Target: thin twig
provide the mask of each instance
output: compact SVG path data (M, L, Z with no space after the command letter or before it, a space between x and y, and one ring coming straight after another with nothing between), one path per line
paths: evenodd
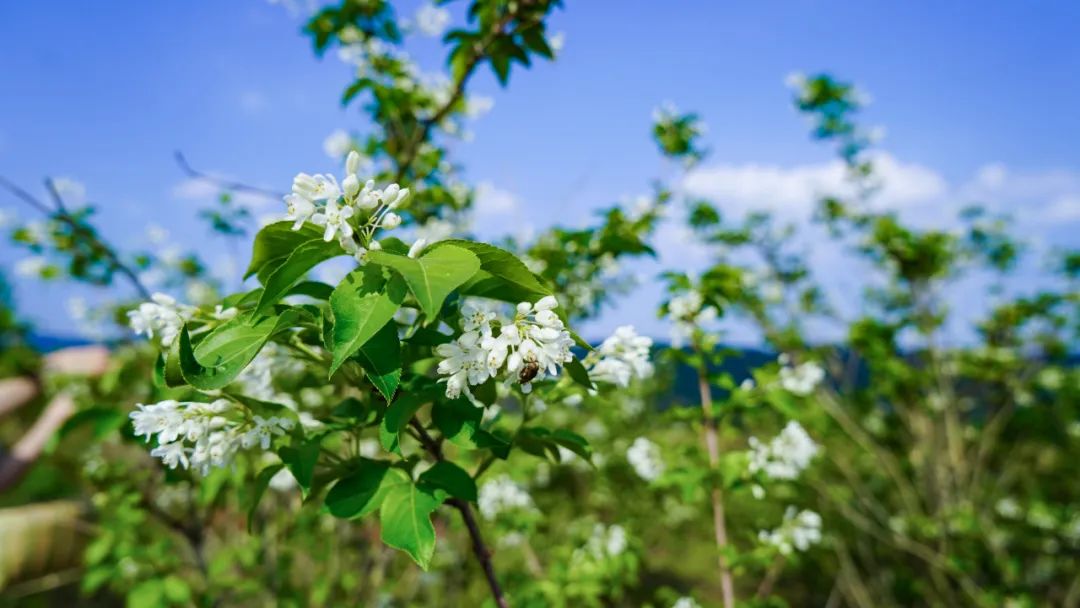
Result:
M189 163L181 151L177 150L174 154L174 158L181 169L187 176L214 184L226 190L250 193L275 200L279 200L284 197L286 193L212 175L194 169Z

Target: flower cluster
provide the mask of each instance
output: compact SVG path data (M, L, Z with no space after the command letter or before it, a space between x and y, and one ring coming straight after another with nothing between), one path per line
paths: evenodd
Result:
M228 466L238 449L259 445L264 451L270 448L272 437L283 435L293 427L293 421L287 418L254 416L237 419L235 408L228 400L220 399L210 403L167 401L145 405L140 403L130 415L136 436L143 435L148 441L156 435L157 445L151 452L152 456L159 457L166 466L198 469L205 475L211 467Z
M534 511L535 507L532 499L524 487L515 482L507 475L500 475L483 484L478 490L478 507L484 518L488 520L493 520L501 513L512 510Z
M812 393L824 379L825 375L824 369L818 364L812 361L805 362L795 367L790 367L790 357L783 353L777 360L782 366L779 372L780 385L787 391L799 396L806 396Z
M822 537L821 532L822 519L818 513L808 510L796 511L795 507L789 506L785 513L783 524L777 529L770 531L759 531L759 540L764 543L773 546L783 555L788 555L797 550L801 552L820 542Z
M589 539L584 546L575 550L571 558L572 562L591 561L599 561L620 556L629 546L627 533L623 527L618 525L605 526L601 524L596 524Z
M760 472L770 479L785 480L794 480L806 468L819 450L819 446L814 442L799 423L795 421L789 421L780 434L766 445L755 437L748 439L751 449L750 454L749 473L754 474Z
M610 383L625 389L633 378L646 378L652 375L653 367L649 359L649 352L653 343L651 338L638 335L632 325L618 327L614 334L605 339L589 360L590 365L589 372L591 378L597 381Z
M145 334L148 338L153 338L156 331L163 346L168 347L176 337L184 323L189 320L195 311L194 307L178 304L174 298L162 293L154 293L151 301L142 303L138 308L127 313L130 327L139 335Z
M438 364L438 372L445 376L447 398L457 398L464 391L469 394L469 386L482 384L490 378L496 378L502 370L511 375L509 381L517 380L526 394L530 391L532 382L542 380L548 375L557 375L560 365L572 360L573 339L554 310L559 304L553 296L547 296L533 304L526 302L518 303L514 320L499 320L497 313L468 302L463 308L463 334L453 342L438 346L435 352L444 359ZM497 324L499 330L497 335L493 324Z
M376 188L373 180L368 180L362 187L357 173L362 163L362 157L354 150L349 152L346 161L346 175L340 185L334 176L327 174L310 175L302 172L293 179L292 192L284 197L287 208L287 220L294 221L293 230L299 230L307 220L324 227L324 240L328 242L337 237L341 247L362 263L368 250L381 248L373 236L377 229L394 229L401 225L403 219L394 211L401 207L409 196L409 190L393 183L383 189ZM362 225L359 220L362 214L364 218Z
M627 460L638 476L648 482L652 482L661 476L666 468L662 459L659 448L655 443L643 437L638 437L631 445L627 452Z
M717 318L717 311L714 307L706 305L700 291L690 290L671 299L668 304L668 314L673 323L671 334L671 342L673 347L678 348L685 346L694 334L695 330Z

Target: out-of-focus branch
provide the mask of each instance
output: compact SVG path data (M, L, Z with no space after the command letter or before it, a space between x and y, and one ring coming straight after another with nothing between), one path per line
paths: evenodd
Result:
M81 238L92 248L94 252L104 257L113 271L118 272L126 278L145 300L150 298L150 293L133 270L121 261L115 251L108 245L92 234L87 234L87 228L67 211L62 198L51 178L45 178L45 184L55 204L55 209L51 208L36 197L0 175L0 185L17 197L47 216L68 225L71 229L75 238Z
M174 157L181 170L189 177L213 184L223 189L238 192L244 192L263 196L269 199L278 200L282 199L287 194L275 190L252 185L237 181L211 175L194 169L180 150L174 151Z
M59 393L48 405L29 430L13 447L11 451L0 463L0 492L4 492L18 483L30 467L41 454L47 442L55 433L75 412L75 402L68 393Z
M0 380L0 419L14 412L32 400L39 393L39 386L33 379L26 377L17 377Z

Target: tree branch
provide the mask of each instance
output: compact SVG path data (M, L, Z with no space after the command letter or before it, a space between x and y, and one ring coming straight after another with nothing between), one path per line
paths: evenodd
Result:
M176 150L173 155L182 172L189 177L207 182L218 186L226 190L249 193L275 200L279 200L285 197L286 193L241 182L215 176L194 169L180 150Z
M495 603L500 608L508 608L508 604L505 599L494 570L492 559L492 553L484 543L481 531L470 506L468 502L455 498L450 498L446 502L457 509L461 514L469 533L472 544L472 549L484 572ZM440 442L432 437L418 420L414 416L409 423L416 432L421 443L428 452L438 461L445 461Z

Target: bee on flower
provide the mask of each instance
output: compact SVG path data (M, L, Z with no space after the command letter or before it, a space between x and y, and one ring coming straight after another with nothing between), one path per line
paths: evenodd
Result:
M453 342L438 346L435 352L443 358L438 367L439 373L445 376L447 397L456 398L469 387L481 384L489 379L504 375L509 383L517 382L525 393L531 392L532 383L558 374L560 366L571 360L573 356L570 350L574 342L562 321L554 311L559 305L554 296L547 296L534 303L522 302L517 305L514 319L499 319L496 313L468 304L463 311L463 334Z

